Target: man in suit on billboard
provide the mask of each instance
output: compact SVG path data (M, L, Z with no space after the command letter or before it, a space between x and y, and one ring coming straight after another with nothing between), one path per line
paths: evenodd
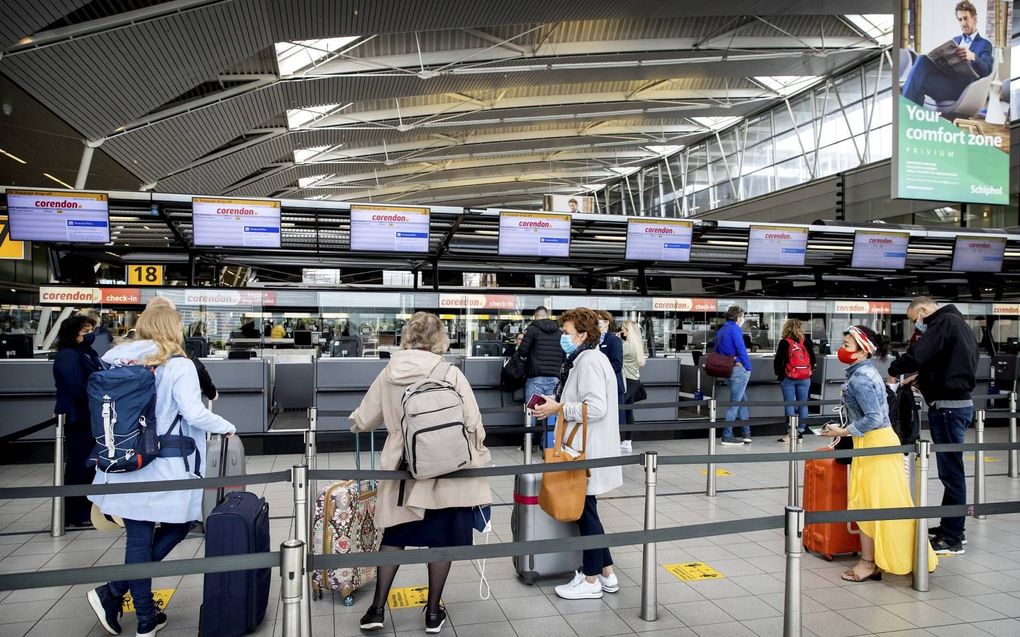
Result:
M939 67L926 55L919 56L911 70L902 91L903 96L920 106L924 105L925 96L929 96L937 102L942 101L957 100L965 88L977 78L986 76L991 72L993 49L991 42L981 37L977 28L977 11L971 0L963 0L955 6L956 17L962 34L952 39L957 46L956 54L960 59L966 61L976 75L948 72Z

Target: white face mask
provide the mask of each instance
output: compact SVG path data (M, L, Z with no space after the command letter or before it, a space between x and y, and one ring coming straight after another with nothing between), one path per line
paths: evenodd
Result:
M742 316L738 318L735 321L738 326L742 326L743 325L745 321L745 317Z

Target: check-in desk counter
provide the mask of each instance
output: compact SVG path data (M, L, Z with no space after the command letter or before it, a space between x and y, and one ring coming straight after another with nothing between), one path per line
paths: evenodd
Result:
M306 410L314 405L315 394L314 389L315 360L313 353L285 355L277 354L270 361L271 373L273 380L273 399L276 408L280 410Z
M783 397L779 381L776 376L774 369L775 353L767 353L757 354L749 354L752 369L745 396L748 402L765 401L782 401ZM785 408L781 406L753 406L748 408L750 417L755 418L764 418L785 417ZM728 385L717 392L716 397L721 401L731 400ZM720 408L720 419L725 416L725 408Z
M349 413L358 407L371 384L388 363L388 359L370 358L321 358L316 361L315 380L315 404L319 413L317 421L317 429L325 431L345 431L350 429L350 423L347 417L322 415L326 412L335 411Z
M213 411L234 424L239 433L264 433L268 426L269 393L266 389L271 387L270 367L266 361L261 359L241 360L230 360L207 358L202 360L218 390L218 397L213 406Z
M18 431L52 418L55 401L55 388L52 369L54 362L47 360L9 359L0 361L0 436ZM26 440L44 440L53 438L53 428L48 428L24 438Z
M487 427L512 426L524 426L523 393L518 391L516 399L513 392L505 392L500 389L501 372L504 359L500 357L469 356L462 359L461 368L471 387L479 407L483 411L488 408L519 407L519 411L514 412L482 414L482 422Z
M646 363L640 370L640 381L644 387L648 397L644 403L675 402L680 400L679 393L681 386L681 358L665 358L655 357L646 359ZM638 409L634 410L634 419L636 423L675 420L678 416L677 408L673 407Z

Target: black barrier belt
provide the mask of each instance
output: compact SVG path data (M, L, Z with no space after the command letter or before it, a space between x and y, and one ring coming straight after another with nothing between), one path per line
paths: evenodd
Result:
M141 482L114 484L99 484L0 488L0 500L9 499L64 497L131 493L149 493L235 486L239 484L249 485L288 482L292 480L290 469L279 472L210 478Z
M466 469L441 476L442 479L502 476L545 473L574 470L600 468L619 466L639 465L643 463L643 455L636 454L626 456L557 463L522 465L508 465ZM330 470L313 470L308 472L308 480L396 480L413 479L410 473L405 471L387 470L332 469Z
M678 431L705 430L711 428L746 426L787 425L789 420L761 418L744 421L732 421L728 422L720 421L712 422L703 418L692 418L683 420L640 423L619 426L619 431L624 432L659 431ZM494 425L487 425L485 431L495 434L527 433L530 429L534 434L545 430L552 431L554 427L542 425L536 425L530 428L525 426L513 425L508 426ZM819 422L832 419L824 416L815 415L807 420L803 420L799 422Z
M990 410L985 412L985 421L994 420L1010 420L1020 418L1020 412L1012 412L1004 411Z
M18 431L0 437L0 445L2 445L19 439L55 425L58 419L54 417L47 420Z
M882 509L826 511L805 511L805 522L810 524L915 519L931 519L949 517L961 517L977 515L991 515L1020 513L1020 501L976 504L918 507L905 507Z
M980 450L989 451L996 451L1020 449L1020 443L998 442L987 442L982 444L974 443L951 443L932 445L931 450L936 453L943 452L955 452L976 451Z
M248 554L151 562L119 565L95 566L82 568L6 574L0 575L0 590L12 590L51 587L140 579L258 569L277 567L280 563L280 552Z

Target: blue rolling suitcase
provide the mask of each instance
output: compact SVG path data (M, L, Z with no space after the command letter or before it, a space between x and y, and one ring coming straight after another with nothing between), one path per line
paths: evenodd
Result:
M200 624L200 634L206 637L233 637L247 634L256 630L266 614L271 580L271 568L205 574ZM220 502L205 521L206 531L205 556L209 557L266 552L270 551L269 507L265 499L248 492L231 492L220 498Z

